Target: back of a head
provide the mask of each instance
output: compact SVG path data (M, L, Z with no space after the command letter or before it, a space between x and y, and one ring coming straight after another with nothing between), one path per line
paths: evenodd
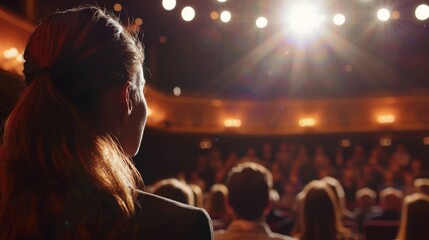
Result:
M355 195L358 206L361 209L368 209L374 205L376 200L377 195L376 192L369 188L362 188L357 191Z
M421 193L429 195L429 178L419 178L414 181L415 192Z
M333 192L341 211L343 211L345 208L345 193L343 188L340 182L336 179L332 177L328 176L322 179L323 182L327 183Z
M157 195L170 199L186 204L190 205L194 205L194 196L192 191L190 187L185 183L173 178L169 179L166 179L162 180L154 185L152 188L152 192Z
M212 217L218 217L223 214L227 213L226 207L226 203L228 195L228 189L225 185L221 184L215 184L210 188L208 204L207 210Z
M96 7L82 7L53 14L45 18L30 37L24 53L24 73L27 87L7 120L3 137L3 144L0 148L0 182L2 195L0 205L0 224L9 230L2 232L11 239L41 235L41 228L47 223L38 219L40 209L44 209L42 214L45 219L55 221L64 216L67 207L74 206L70 225L79 233L74 237L102 233L78 220L90 212L85 210L92 207L91 214L102 215L118 212L124 217L133 214L136 195L131 189L140 187L142 183L140 175L115 139L122 137L116 134L116 124L120 119L106 119L105 113L118 106L106 106L103 102L109 89L122 87L129 81L133 85L143 62L143 52L138 40L130 35L115 18ZM113 202L112 211L107 212L102 209L105 202ZM112 226L115 232L119 224ZM105 232L101 235L108 236L110 232ZM18 207L10 208L11 204Z
M231 169L229 173L227 183L226 183L229 193L228 197L229 203L233 210L237 218L253 221L261 220L264 212L269 203L269 192L272 187L272 176L268 169L259 164L251 162L245 162Z
M383 210L389 210L396 211L400 212L401 210L403 194L402 191L398 190L399 189L391 188L389 187L382 190L380 194L380 204Z
M187 185L191 188L194 198L194 206L202 208L204 207L204 194L200 186L199 186L195 184L189 184Z
M416 193L405 197L402 210L402 216L400 228L398 235L398 240L422 240L429 239L429 230L428 226L429 220L429 196L420 193Z
M301 227L299 235L300 235L300 239L310 240L311 239L336 239L341 230L340 219L340 213L338 207L335 202L336 202L334 194L329 186L324 181L313 181L306 185L303 191L305 196L300 207L300 217Z

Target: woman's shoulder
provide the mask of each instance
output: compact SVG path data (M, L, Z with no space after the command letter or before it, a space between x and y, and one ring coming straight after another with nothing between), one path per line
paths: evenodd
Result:
M156 236L156 239L212 239L212 224L207 212L203 209L184 204L146 192L138 191L138 200L136 208L135 221L138 232L140 232L145 239L151 239L151 236Z

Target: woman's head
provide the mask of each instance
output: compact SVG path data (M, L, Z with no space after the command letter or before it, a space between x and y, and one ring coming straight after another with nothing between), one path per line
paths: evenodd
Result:
M137 152L146 118L146 107L143 92L144 80L142 71L143 57L143 51L140 43L112 17L96 7L84 7L56 13L45 18L30 37L24 55L25 60L24 69L26 83L30 86L34 81L52 81L57 91L74 106L76 110L89 126L99 133L108 133L119 139L124 150L132 156Z
M301 225L300 234L301 239L319 239L321 236L324 239L335 239L342 230L341 227L341 215L333 192L327 183L320 181L312 181L303 188L304 198L300 206Z
M111 219L128 219L135 211L136 189L143 186L141 176L129 158L138 152L146 118L146 104L143 92L144 82L142 66L144 56L140 42L124 29L115 18L96 7L82 7L52 14L44 19L31 35L24 54L24 72L27 86L6 122L0 153L0 224L8 230L0 234L1 239L42 238L111 238L124 229L124 221ZM64 232L58 232L58 236L43 236L42 230L51 228L50 223L61 222L65 219L70 223Z
M428 226L429 218L429 196L421 193L416 193L405 197L403 203L401 223L397 239L401 240L414 239L418 240L429 239L429 230Z

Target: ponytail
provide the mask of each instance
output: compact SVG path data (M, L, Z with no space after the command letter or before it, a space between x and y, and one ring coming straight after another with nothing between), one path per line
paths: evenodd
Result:
M142 187L141 176L114 139L108 133L102 134L97 133L85 122L72 104L60 94L54 85L52 75L48 73L41 73L33 79L32 83L24 91L16 106L8 118L5 126L3 144L0 149L0 239L36 238L37 239L46 238L46 232L53 232L59 236L47 236L55 238L60 237L65 239L112 238L121 232L128 218L134 214L134 203L137 193L131 189ZM124 218L123 222L114 218ZM51 227L55 227L56 231L52 231Z

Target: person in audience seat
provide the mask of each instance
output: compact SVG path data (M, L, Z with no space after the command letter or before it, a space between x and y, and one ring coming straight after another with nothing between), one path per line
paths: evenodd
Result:
M265 217L269 210L270 206L269 193L272 186L272 176L268 169L259 164L252 162L246 162L238 165L229 172L226 184L229 192L228 197L228 202L230 210L233 216L233 220L226 230L220 230L215 232L215 240L232 240L236 239L257 240L267 239L280 240L291 240L292 238L282 234L273 233L265 221Z
M381 191L380 196L380 206L382 210L381 212L373 213L372 213L368 215L366 220L371 220L394 221L399 221L401 217L401 208L402 204L403 194L400 190L393 188L386 188Z
M304 196L302 204L300 206L299 212L300 216L299 221L299 230L295 237L299 238L301 240L323 240L327 239L332 240L337 240L354 239L353 234L347 229L343 227L339 205L333 191L325 181L315 180L306 185L303 190Z
M396 240L425 240L429 239L429 196L425 194L419 193L414 193L416 194L409 195L404 198L403 206L402 211L402 217L398 235Z

